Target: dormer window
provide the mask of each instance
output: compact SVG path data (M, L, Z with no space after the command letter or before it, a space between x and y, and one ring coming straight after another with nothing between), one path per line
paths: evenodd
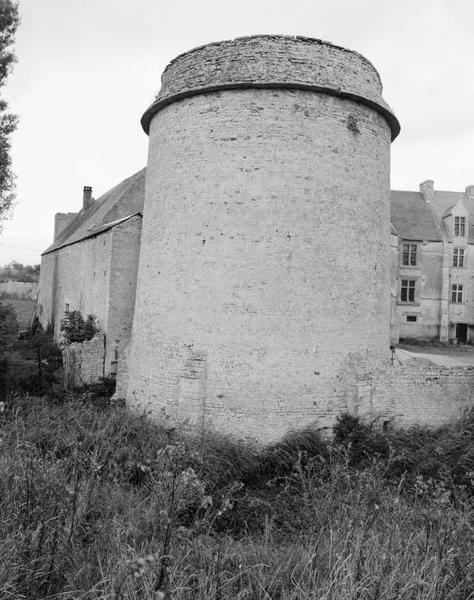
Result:
M454 236L457 237L465 237L465 225L466 219L465 217L455 216L454 219Z
M402 247L402 265L407 266L417 266L417 244L404 243Z
M453 251L453 267L460 267L460 268L464 267L464 264L465 252L463 248L454 248Z

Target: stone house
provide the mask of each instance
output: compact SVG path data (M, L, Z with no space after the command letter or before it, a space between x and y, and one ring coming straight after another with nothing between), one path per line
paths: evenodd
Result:
M435 191L433 181L429 180L421 183L419 192L391 191L392 246L395 250L392 259L392 343L397 343L399 339L428 339L466 343L474 341L474 186L468 186L464 192Z
M91 314L95 315L100 329L104 333L105 345L101 358L103 362L102 374L107 375L115 372L118 357L130 336L134 307L144 193L145 168L120 183L95 201L92 197L92 189L85 186L83 194L83 205L79 213L59 213L55 215L54 243L42 254L37 315L44 328L52 325L56 338L60 335L60 322L66 312L77 310L85 316Z
M116 186L96 200L91 198L92 188L84 188L82 210L77 213L56 213L54 242L42 255L38 308L38 316L43 326L52 325L58 337L60 320L66 311L79 310L83 315L94 314L105 337L103 373L107 375L115 373L117 360L129 342L134 311L146 168ZM431 339L464 343L474 341L474 186L468 186L465 192L435 191L431 180L420 184L420 192L392 190L391 195L391 343L395 345L402 339Z
M87 187L79 214L56 214L55 243L43 253L38 311L43 326L52 323L56 331L65 312L75 309L96 315L103 333L103 375L118 373L116 395L132 408L156 418L207 426L264 441L311 423L330 428L339 413L368 414L390 421L437 423L461 412L472 400L474 370L451 370L432 365L399 365L390 360L390 346L401 338L470 339L474 317L471 313L473 267L470 249L474 186L462 193L435 192L431 181L423 182L419 192L390 192L390 146L401 127L382 95L382 80L373 65L359 53L308 37L262 35L212 43L181 54L164 69L159 93L140 121L149 138L147 173L143 169L94 202ZM81 351L81 360L98 361L96 340L93 356Z

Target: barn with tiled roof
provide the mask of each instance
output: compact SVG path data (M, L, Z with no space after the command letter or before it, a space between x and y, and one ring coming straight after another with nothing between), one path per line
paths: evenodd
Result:
M46 249L42 256L38 303L38 318L44 327L52 326L57 337L60 333L60 323L66 313L77 309L83 316L90 314L95 316L100 329L105 335L105 355L102 360L102 373L107 375L114 371L117 357L128 342L133 316L144 197L145 168L126 179L94 201L91 187L84 187L82 209L77 213L58 213L55 217L55 232L53 244Z

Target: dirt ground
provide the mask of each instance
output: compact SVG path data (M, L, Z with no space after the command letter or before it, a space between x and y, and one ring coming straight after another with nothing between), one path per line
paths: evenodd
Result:
M415 358L429 360L437 364L444 366L474 366L474 346L470 345L458 345L454 346L448 345L436 345L428 344L424 345L418 344L414 345L401 343L395 351L396 358L401 362Z

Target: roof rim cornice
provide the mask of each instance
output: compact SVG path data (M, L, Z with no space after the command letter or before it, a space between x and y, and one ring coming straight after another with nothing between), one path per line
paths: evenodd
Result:
M103 224L102 226L84 235L77 239L71 241L67 241L59 245L46 250L40 256L44 256L48 254L51 254L61 249L81 242L87 239L94 237L111 229L136 216L143 216L141 211L136 211L136 212L111 222Z
M390 128L392 142L397 137L401 129L400 123L394 114L388 107L363 96L336 88L324 86L305 84L294 82L248 82L223 84L204 86L188 90L155 100L150 107L146 110L141 119L141 126L148 136L151 122L156 113L165 107L173 103L183 99L202 94L233 90L258 89L276 89L299 90L307 91L315 93L321 93L340 98L354 101L364 105L374 110L383 116L386 120Z
M161 88L153 103L145 112L141 120L142 127L148 135L151 121L157 112L175 102L198 95L216 93L222 91L262 89L301 90L350 100L366 106L383 116L390 128L393 141L400 131L400 123L382 96L383 89L379 74L370 61L357 52L314 38L299 36L267 35L255 35L212 43L184 52L171 61L163 73L161 80Z

